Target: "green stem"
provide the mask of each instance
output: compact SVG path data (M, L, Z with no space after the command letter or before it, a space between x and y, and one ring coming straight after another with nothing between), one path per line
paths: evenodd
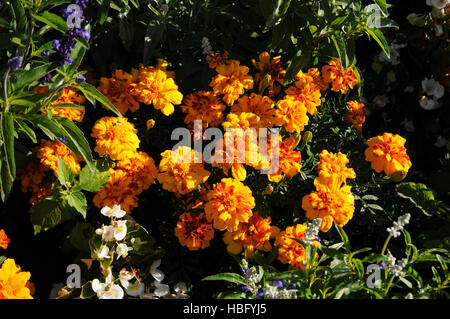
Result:
M387 286L385 291L385 295L387 295L388 292L391 285L393 281L395 276L392 276Z
M3 84L4 88L5 106L5 111L7 112L9 109L9 105L7 91L7 81L10 70L9 66L8 69L7 69L4 77L4 81Z
M387 247L388 243L390 240L392 236L393 235L389 235L386 240L382 249L381 254L382 255L384 255L384 253Z

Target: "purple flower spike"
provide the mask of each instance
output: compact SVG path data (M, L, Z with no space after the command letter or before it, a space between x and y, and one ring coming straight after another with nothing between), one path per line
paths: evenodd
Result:
M50 56L50 51L46 49L42 51L42 55L44 56L48 56L46 57Z
M15 56L17 57L12 57L12 58L8 60L7 65L12 71L16 71L17 70L22 66L23 58L22 56Z
M277 281L273 281L272 284L274 286L276 286L282 288L284 284L284 281L282 280L275 280Z
M378 267L379 267L380 271L381 270L385 269L386 264L383 262L381 262Z
M242 286L242 290L246 293L251 289L247 286Z
M261 292L256 295L256 299L262 299L264 295L264 292Z

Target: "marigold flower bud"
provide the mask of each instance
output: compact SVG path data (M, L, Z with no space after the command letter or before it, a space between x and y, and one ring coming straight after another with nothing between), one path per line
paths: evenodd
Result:
M269 87L272 81L271 75L270 74L266 74L262 80L261 82L261 86L260 93L262 94L267 87Z
M310 142L311 141L313 136L312 132L308 131L305 131L301 140L300 152L301 151L302 151L306 144Z
M154 127L155 123L155 120L153 119L149 119L149 121L148 119L146 123L147 127L147 131L148 130Z
M399 182L403 180L406 176L407 175L407 171L401 170L402 171L398 171L392 174L391 179L394 182Z
M269 194L273 193L274 189L272 185L268 185L265 189L265 194Z

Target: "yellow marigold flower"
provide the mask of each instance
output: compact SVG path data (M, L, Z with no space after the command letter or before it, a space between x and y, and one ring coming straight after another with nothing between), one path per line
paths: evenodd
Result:
M283 173L288 178L292 178L300 172L302 165L301 167L300 161L302 160L301 153L297 152L293 150L297 143L295 138L296 137L292 136L282 141L281 136L280 139L279 150L278 154L279 168L277 173L272 174L268 174L268 179L273 182L280 182L283 177ZM268 145L268 151L271 151L271 145Z
M384 170L385 174L389 176L393 175L394 173L402 171L406 174L412 165L412 164L404 146L406 139L398 135L389 133L384 133L383 135L371 138L367 141L368 148L365 151L365 160L371 162L371 167L378 173Z
M209 66L211 69L215 69L218 66L229 63L228 62L228 54L229 54L226 50L223 54L217 53L213 53L205 58L209 61Z
M350 87L351 90L357 83L357 78L354 73L351 67L347 68L344 73L342 70L342 66L339 60L333 59L329 61L328 65L323 66L322 69L323 78L326 83L332 83L332 89L335 93L340 91L344 95Z
M139 146L140 141L137 135L137 131L132 123L128 122L128 118L110 117L104 117L98 120L97 120L92 129L92 137L96 138L96 145L94 149L100 156L109 155L114 160L120 160L129 158L135 156L136 151Z
M302 245L293 239L290 238L295 238L301 240L306 237L304 236L307 226L302 224L296 224L298 225L288 227L277 235L274 245L278 247L278 260L285 264L289 264L298 270L305 268L306 252ZM314 241L314 244L317 248L320 244L316 241ZM310 267L310 263L309 261L307 267ZM318 256L317 252L315 256Z
M311 68L309 69L308 70L307 75L313 78L313 81L314 83L322 92L327 90L329 86L330 85L326 82L324 80L321 74L319 69L315 68Z
M16 265L14 259L9 258L4 261L0 270L0 299L33 299L30 293L30 289L25 286L32 275L28 272L22 272L20 266Z
M303 197L302 202L302 207L306 212L306 217L311 220L318 218L322 219L320 230L326 232L332 227L333 222L342 227L352 218L355 209L354 204L354 197L351 191L351 187L347 185L340 187L331 186L323 183L322 179L316 177L314 184L317 190Z
M366 110L364 108L364 104L359 103L356 101L351 101L347 102L349 109L344 115L344 119L347 123L352 124L358 132L362 133L362 125L365 121Z
M283 124L285 128L288 132L295 132L300 133L309 122L309 118L307 115L307 109L304 103L300 102L290 99L285 99L277 102L277 108L276 115Z
M130 214L134 208L138 206L138 202L136 186L133 177L123 170L116 170L110 169L111 175L109 180L103 188L94 195L93 202L97 208L102 208L106 206L112 207L114 204L120 205L123 210Z
M226 64L217 65L216 70L218 74L212 80L209 85L213 88L215 94L220 95L224 95L223 100L227 105L231 105L238 99L240 95L244 94L245 89L253 89L253 81L252 77L248 74L249 68L245 66L240 66L240 62L236 60L228 60L230 61Z
M43 165L45 169L52 169L56 177L57 175L57 157L59 156L71 169L77 176L80 172L80 166L79 162L83 161L83 157L79 156L75 156L71 150L70 150L63 144L57 140L51 141L45 140L41 140L41 144L35 151L36 156L40 161L41 165Z
M31 205L32 206L36 205L39 201L52 195L52 188L53 184L50 182L39 185L39 186L37 190L33 190L30 198L29 201ZM30 212L32 208L31 206L30 210Z
M257 125L251 127L260 128L266 128L273 127L274 124L280 124L278 119L276 117L276 109L274 109L274 103L269 97L251 93L251 96L245 95L238 99L236 104L233 104L231 108L231 112L236 114L245 113L252 113L258 116L259 120Z
M0 229L0 248L7 249L7 248L11 241L7 236L4 230L2 229Z
M85 103L85 98L82 96L77 94L77 89L71 87L67 87L62 89L62 94L57 100L53 101L50 105L51 110L53 115L58 116L66 117L71 120L81 122L83 119L85 112L85 107L81 104ZM81 107L81 109L78 109L66 107L57 107L57 105L64 103L69 103L77 105Z
M274 85L275 81L280 82L278 83L283 84L284 79L286 72L282 67L281 56L277 56L270 60L270 56L268 52L263 52L259 55L259 59L258 63L255 59L252 59L252 63L259 72L255 76L255 82L259 84L259 89L261 90L262 81L266 74L270 75L271 79L269 86L269 89L267 94L269 97L273 97L277 95L280 91L280 86Z
M321 103L321 92L319 87L315 83L313 77L306 74L300 71L296 76L297 80L294 85L289 87L285 92L286 94L285 99L289 100L293 100L304 104L309 114L313 115L317 112L317 108Z
M26 166L22 168L17 171L17 179L19 179L21 183L21 191L25 193L29 190L33 192L38 190L40 184L45 176L46 168L38 162L34 160L30 160Z
M222 125L225 130L229 128L240 128L244 130L248 129L249 128L254 128L256 129L263 126L259 126L260 120L259 116L253 113L245 112L242 112L238 113L229 113L227 116L226 121L223 122Z
M278 227L270 225L271 221L271 217L263 218L256 211L253 216L249 218L248 223L239 223L238 230L231 232L229 231L225 233L223 239L227 246L227 250L229 253L237 255L244 249L244 253L245 259L252 259L255 250L261 250L267 252L273 250L269 240L276 237L280 231Z
M161 154L162 158L159 165L160 172L157 177L158 181L162 184L163 188L169 191L182 195L184 195L196 189L209 178L210 172L204 169L202 161L202 154L196 152L189 147L183 146L176 149L175 151L167 150ZM195 161L200 161L200 163L196 163Z
M152 67L145 67L141 64L136 79L136 83L130 84L131 90L130 89L131 94L135 96L137 100L148 105L153 104L154 108L160 110L166 116L171 115L174 111L174 105L181 104L183 96L178 90L178 86L175 83L173 76L164 70Z
M101 77L99 81L99 85L98 90L107 97L112 104L124 115L129 109L132 113L139 109L139 103L135 100L134 96L130 92L131 88L130 84L134 83L134 79L132 75L122 70L114 70L112 73L112 77L110 78Z
M215 94L211 91L199 91L187 95L184 99L183 105L181 107L182 112L187 113L187 114L184 120L184 124L193 124L195 120L201 120L204 129L210 126L216 127L219 126L223 119L223 112L226 107Z
M153 184L155 184L155 180L158 174L158 170L152 157L150 157L147 153L143 152L136 152L134 156L117 162L116 169L125 171L128 175L132 177L136 184L136 189L140 192L149 188Z
M210 241L214 236L214 230L211 223L207 221L207 220L203 213L196 214L188 213L183 213L179 218L176 226L174 231L175 235L178 239L181 245L186 247L192 251L200 249L204 249L210 245Z
M214 184L214 189L209 191L207 194L207 202L205 205L205 211L208 221L213 221L214 228L221 230L236 231L240 222L248 222L249 218L253 215L252 210L255 206L255 201L252 195L250 188L246 186L238 180L231 178L223 178L220 183Z
M335 153L330 153L326 150L323 150L319 155L319 159L318 170L320 179L322 183L330 186L330 188L335 189L339 188L344 183L346 183L346 179L349 178L354 179L356 175L353 169L345 166L349 163L349 161L346 155L341 153L333 154Z

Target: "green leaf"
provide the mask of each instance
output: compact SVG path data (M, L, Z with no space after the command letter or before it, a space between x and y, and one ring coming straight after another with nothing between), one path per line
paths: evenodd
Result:
M374 2L378 5L385 15L389 14L388 13L387 9L386 0L374 0Z
M49 73L58 68L59 64L57 63L48 63L38 66L33 66L28 70L21 69L16 71L12 77L13 81L12 82L13 91L17 91L26 86L32 84L40 79L45 75Z
M374 200L374 201L378 200L378 197L374 195L365 195L361 197L361 199L366 200Z
M74 192L67 195L66 199L69 205L74 208L85 218L86 218L87 202L85 195L80 191L76 192Z
M336 224L335 223L335 228L336 228L341 238L344 243L345 247L347 251L347 253L350 253L350 244L349 239L347 235L343 229L344 228L342 228Z
M425 214L429 216L431 215L427 211L431 210L435 210L437 205L435 197L432 190L428 189L426 185L419 183L414 183L411 182L407 183L402 183L396 186L396 191L399 196L406 199L410 201Z
M204 281L210 281L221 280L243 285L248 285L248 284L244 277L234 273L223 273L219 274L208 276L202 279Z
M80 298L82 299L86 299L91 298L95 296L96 296L96 294L92 289L92 281L88 281L90 282L85 283L82 287Z
M87 50L86 46L80 41L78 41L71 53L70 57L73 61L73 65L64 65L64 71L69 77L73 77L74 75L77 71L84 57Z
M77 88L88 98L88 96L98 101L115 113L115 114L120 117L124 117L111 102L99 91L93 86L88 83L84 82L82 83L74 86Z
M79 182L78 186L82 189L91 192L96 192L102 189L108 181L110 177L110 173L108 170L104 171L101 171L96 168L93 171L84 166L80 173Z
M44 23L65 35L66 31L68 27L66 21L59 16L55 14L46 11L39 15L31 14L35 19Z
M384 209L380 206L379 205L370 203L371 204L368 204L365 206L374 210L378 210L383 211Z
M37 204L32 207L31 216L31 223L36 226L35 229L35 234L43 230L47 230L54 227L58 224L61 219L61 211L58 204L57 200L49 198L41 199Z
M103 0L99 9L99 17L98 21L100 25L103 25L106 20L107 19L111 1L112 0Z
M57 155L57 168L58 178L59 182L63 185L67 185L68 182L70 186L73 181L75 176L73 172L69 166Z
M0 256L0 267L1 267L3 263L7 258L6 256Z
M312 52L311 48L306 48L302 50L298 50L296 56L292 59L290 64L286 71L286 74L284 79L284 83L285 85L290 82L299 71L307 66L311 58L311 54Z
M125 48L129 49L133 43L133 40L134 32L132 24L125 20L121 20L119 24L119 36Z
M33 143L37 143L36 135L34 131L23 121L19 119L15 118L15 121L18 126L18 131L21 132L25 133L32 141Z
M2 200L5 202L11 190L13 182L15 178L16 170L15 160L14 145L14 136L15 132L14 127L14 122L11 113L7 112L1 112L0 126L0 134L2 143L1 156L0 178L1 194Z
M267 19L265 25L269 28L271 27L283 17L287 11L290 5L291 0L276 0L274 1L269 1L272 5L272 11L268 18Z
M22 1L18 0L12 0L10 6L13 18L12 21L12 25L17 34L21 34L24 30L27 24L27 18L25 12L25 10L22 4Z
M381 31L380 31L377 29L373 28L365 27L365 29L370 36L377 42L384 52L389 59L390 57L390 52L389 47L385 38Z
M70 108L79 110L83 110L83 108L82 106L70 103L59 103L57 104L51 105L50 108Z

